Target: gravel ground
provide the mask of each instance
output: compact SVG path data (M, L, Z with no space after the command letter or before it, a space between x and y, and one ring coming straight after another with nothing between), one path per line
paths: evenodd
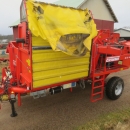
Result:
M126 70L119 73L113 74L119 76L123 78L125 83L125 88L123 94L118 100L114 101L112 101L104 97L103 100L93 103L90 102L90 98L91 86L87 85L87 86L83 91L82 89L78 87L74 88L72 93L68 90L66 90L61 93L52 96L50 95L46 97L37 99L34 100L32 97L27 96L22 98L22 106L18 107L16 103L16 110L18 114L18 116L14 118L9 117L11 113L10 105L8 102L2 104L2 110L0 110L0 130L71 130L90 121L91 121L96 118L97 118L103 114L105 114L125 108L130 107L130 76L130 70Z

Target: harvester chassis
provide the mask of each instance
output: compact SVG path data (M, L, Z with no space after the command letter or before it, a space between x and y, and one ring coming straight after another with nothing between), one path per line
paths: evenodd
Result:
M110 31L108 30L100 30L99 32L98 30L98 35L94 38L92 43L91 60L89 76L81 79L76 79L69 81L64 82L50 85L45 87L45 86L42 87L38 89L33 89L29 87L30 83L29 81L27 84L21 82L20 79L20 72L19 67L16 71L16 77L13 76L11 71L13 66L11 65L15 64L15 62L10 60L12 60L12 54L14 54L10 51L16 48L17 48L28 54L31 54L31 43L26 44L24 43L26 47L21 46L22 43L18 43L15 41L10 42L7 49L7 52L9 52L9 64L10 62L8 69L7 67L3 68L2 73L2 83L0 89L0 95L2 100L9 100L11 105L12 111L11 117L12 116L13 117L17 116L17 114L15 110L14 104L16 100L16 96L17 94L18 104L20 107L21 103L21 95L24 94L35 92L48 89L53 89L54 93L51 90L51 94L60 92L63 90L62 85L74 82L78 82L81 86L83 88L85 87L84 82L86 80L91 82L92 86L91 97L91 102L95 102L102 99L104 94L105 79L109 74L123 70L128 69L129 69L130 65L130 42L128 41L119 41L119 34L115 33L110 33ZM118 99L121 95L123 91L124 87L124 83L122 79L118 77L112 77L106 84L106 94L109 99L114 100ZM17 51L17 65L22 64L23 64L19 57L19 53ZM30 41L31 42L30 37L31 39L31 34L28 30L28 41ZM28 82L28 78L24 77ZM32 68L26 68L30 70ZM72 92L72 87L70 89ZM118 92L116 94L116 91L120 91ZM5 94L6 98L4 99ZM13 64L11 63L14 62Z

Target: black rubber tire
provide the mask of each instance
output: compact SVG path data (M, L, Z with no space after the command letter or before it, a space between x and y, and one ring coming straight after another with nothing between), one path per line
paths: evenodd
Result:
M119 77L115 77L117 76L110 78L107 83L106 86L106 95L109 99L114 100L118 99L122 94L124 87L124 81ZM115 93L116 87L119 82L122 84L122 88L121 92L117 95Z

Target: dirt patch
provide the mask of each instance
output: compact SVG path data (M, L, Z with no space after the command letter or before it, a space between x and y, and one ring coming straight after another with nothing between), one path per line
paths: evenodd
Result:
M130 130L130 118L129 120L130 116L127 118L123 120L124 119L121 119L124 118L124 116L122 112L122 116L123 117L117 120L122 120L120 121L118 123L116 118L113 122L109 123L105 123L104 126L104 128L102 129L107 130ZM117 115L119 114L118 112ZM100 128L99 130L101 130ZM127 111L127 110L126 109L126 111ZM126 115L125 114L125 116L126 116ZM113 119L112 118L112 120L113 120ZM107 122L107 121L106 120L106 122Z
M115 130L130 130L130 122L126 124L124 124L120 122L119 122L115 128Z

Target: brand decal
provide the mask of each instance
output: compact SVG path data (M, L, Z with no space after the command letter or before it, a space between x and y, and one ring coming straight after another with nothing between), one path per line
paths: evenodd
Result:
M110 62L117 61L119 60L120 56L113 56L111 57L107 57L106 62Z

